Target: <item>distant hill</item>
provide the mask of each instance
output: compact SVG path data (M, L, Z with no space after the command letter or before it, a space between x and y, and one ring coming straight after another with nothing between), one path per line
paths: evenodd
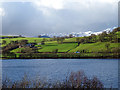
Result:
M11 38L24 38L20 35L16 36L0 36L0 39Z
M40 36L40 38L51 38L49 36L43 35L45 36Z

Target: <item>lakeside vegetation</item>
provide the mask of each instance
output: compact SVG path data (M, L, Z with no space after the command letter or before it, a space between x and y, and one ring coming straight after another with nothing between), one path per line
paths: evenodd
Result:
M2 87L3 89L10 88L34 88L32 89L37 88L58 88L63 89L61 88L66 88L70 89L68 88L74 89L74 88L78 89L85 88L87 89L88 88L100 89L104 88L104 86L102 82L96 77L95 76L92 78L88 78L83 71L80 71L76 72L71 72L70 75L66 76L67 77L63 80L59 81L60 80L55 80L53 79L54 82L50 82L49 80L39 78L33 79L30 78L25 74L21 80L17 81L12 81L8 78L7 77L4 81L3 79L3 83Z
M92 34L89 36L79 37L75 37L71 34L68 36L60 37L46 38L41 38L40 34L37 38L33 38L23 37L21 35L17 37L11 36L12 37L1 36L3 37L0 43L1 43L2 53L1 57L4 58L16 58L20 59L29 58L120 58L120 46L119 48L120 42L120 27L118 27L111 31L107 32L105 31L98 35Z

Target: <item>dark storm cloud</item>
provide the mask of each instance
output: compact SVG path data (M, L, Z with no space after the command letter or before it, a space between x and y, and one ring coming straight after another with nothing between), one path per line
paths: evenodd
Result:
M60 2L52 4L52 2L49 4L48 0L42 0L44 1L39 4L39 2L35 3L23 2L25 3L19 2L9 2L3 3L3 7L5 12L5 14L3 17L2 23L3 27L2 26L3 34L13 34L31 35L33 36L42 33L64 33L75 32L94 31L98 31L117 26L117 3L112 4L107 2L103 3L93 2L89 3L84 1L83 3L73 2L69 2L74 0L72 0L68 1L68 0L63 4L62 0L57 0ZM56 1L52 0L50 1L54 1L54 2ZM94 1L96 0L91 0Z

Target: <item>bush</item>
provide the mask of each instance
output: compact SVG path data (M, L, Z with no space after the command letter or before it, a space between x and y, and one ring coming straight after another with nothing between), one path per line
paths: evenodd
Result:
M55 49L51 52L56 53L58 52L58 49Z
M120 47L115 47L117 48L113 48L112 51L112 52L116 53L120 53Z
M53 83L48 82L48 80L45 81L45 78L44 80L40 79L31 80L27 75L24 75L24 78L23 76L22 80L14 82L13 82L9 79L8 78L3 81L3 85L2 88L101 88L105 87L103 85L97 77L93 77L92 79L88 79L84 72L83 71L79 71L77 72L71 72L71 73L68 77L67 76L65 80L61 81L56 81Z

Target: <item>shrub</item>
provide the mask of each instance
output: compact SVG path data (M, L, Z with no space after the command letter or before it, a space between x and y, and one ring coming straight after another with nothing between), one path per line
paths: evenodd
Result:
M3 81L3 85L2 88L95 88L93 89L97 88L101 88L105 87L103 85L97 77L93 77L92 79L88 79L87 77L83 71L80 71L76 72L70 72L72 73L68 76L62 81L56 81L56 79L54 83L47 82L49 81L47 79L46 82L44 78L43 80L41 79L37 79L39 78L32 80L30 78L29 79L27 75L24 75L24 78L23 76L22 80L14 82L13 82L10 80L8 78Z
M55 49L51 52L56 53L58 52L58 49Z

